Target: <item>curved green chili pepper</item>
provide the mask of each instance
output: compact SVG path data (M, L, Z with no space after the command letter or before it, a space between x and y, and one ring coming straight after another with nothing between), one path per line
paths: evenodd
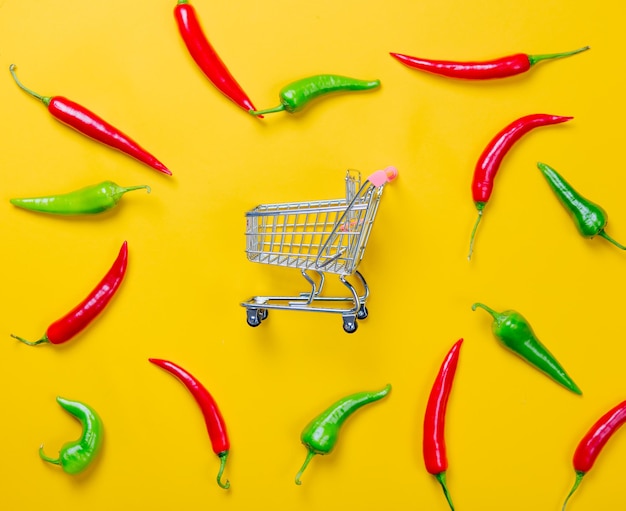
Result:
M43 452L43 443L40 447L39 452L40 457L45 461L50 463L60 465L65 472L72 475L78 474L86 469L93 461L99 452L102 443L103 431L102 422L97 413L90 407L82 402L69 400L59 397L55 398L60 406L69 413L80 421L83 429L82 433L79 439L65 443L60 450L59 457L55 459L46 456Z
M517 311L509 310L499 313L481 303L476 303L471 306L474 311L478 308L484 309L493 317L492 330L494 334L505 346L558 383L573 392L579 395L583 393L543 344L537 339L532 328L526 319Z
M133 190L144 189L149 193L151 188L147 185L142 185L127 187L122 187L111 181L106 181L64 194L29 198L15 198L9 200L13 205L31 211L63 215L94 214L100 213L114 207L125 193Z
M313 99L323 95L335 92L348 91L359 91L372 89L380 86L380 80L363 80L332 74L323 74L309 77L298 80L291 83L282 88L279 93L280 104L278 106L264 110L251 110L248 112L255 116L282 111L293 113L301 110Z
M391 385L387 384L381 391L356 393L341 399L329 407L310 422L301 433L301 441L308 450L307 456L295 479L296 484L301 485L300 477L315 454L324 455L328 454L334 449L340 429L345 420L357 410L365 405L381 399L391 391Z
M575 190L571 186L568 182L551 167L543 163L539 162L537 166L547 180L550 186L560 201L573 219L578 230L583 237L591 239L598 234L622 250L626 250L626 246L619 243L613 239L606 233L604 229L607 223L607 215L603 208L582 196Z

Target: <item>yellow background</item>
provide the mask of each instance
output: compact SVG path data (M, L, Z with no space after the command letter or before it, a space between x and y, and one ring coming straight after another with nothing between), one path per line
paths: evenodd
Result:
M424 469L421 451L422 420L428 393L444 355L458 338L465 339L447 414L448 482L457 510L558 510L575 477L570 459L579 440L598 417L625 398L622 282L626 255L603 239L583 240L534 165L544 160L609 213L608 233L626 243L626 174L623 169L624 70L624 3L553 0L341 1L193 2L210 41L259 109L276 105L278 89L290 81L322 72L383 81L380 90L323 98L296 116L281 112L256 121L221 95L195 66L176 31L172 0L86 2L1 0L0 6L0 117L0 229L2 233L0 383L2 397L0 507L8 509L317 509L448 509L437 482ZM306 286L298 271L250 264L244 254L244 212L261 203L342 197L345 168L358 168L365 174L388 165L397 165L401 175L385 192L361 270L371 287L370 316L353 335L344 334L338 315L275 311L260 328L249 328L240 302L254 295L300 292ZM13 62L23 83L44 95L62 95L83 104L137 140L173 170L171 179L60 124L14 84L8 69ZM388 52L457 60L486 59L518 52L541 54L586 46L592 50L572 58L538 65L523 76L485 83L456 82L411 70L389 57ZM515 118L537 112L575 116L569 123L534 130L506 156L478 233L473 261L466 260L469 237L476 215L469 188L475 161L492 136ZM487 313L470 311L474 301L521 312L583 390L582 398L569 393L496 343ZM124 239L130 247L127 279L105 312L83 333L63 346L28 347L10 338L11 332L34 340L87 294L109 267ZM153 193L132 192L111 212L92 218L57 218L21 211L8 204L10 198L66 192L107 179L123 185L150 184ZM388 398L361 410L346 422L334 453L313 459L298 488L293 477L307 454L298 437L308 421L337 399L354 392L381 388L388 382L394 387ZM90 403L104 419L106 436L100 459L86 474L73 478L37 457L40 442L51 455L81 431L78 424L55 403L57 395ZM228 424L232 447L226 473L233 486L226 493L214 484L219 462L212 452L200 412L185 388L147 361L148 357L168 358L193 372L214 395ZM622 500L626 432L614 436L570 503L571 511L605 509Z

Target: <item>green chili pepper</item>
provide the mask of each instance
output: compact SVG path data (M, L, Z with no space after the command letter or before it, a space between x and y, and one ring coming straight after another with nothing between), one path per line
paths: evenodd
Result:
M256 116L275 112L286 111L290 113L298 112L302 109L313 99L323 95L335 92L350 91L359 91L372 89L380 86L380 80L373 80L367 81L338 75L328 74L322 74L309 77L298 80L291 83L282 88L279 93L280 104L278 106L264 110L250 110L249 113Z
M127 187L122 187L111 181L105 181L94 185L88 186L81 189L64 194L29 198L18 198L10 199L11 204L24 209L39 212L64 215L95 214L103 212L115 206L126 192L144 188L150 193L150 186L142 185Z
M304 463L295 478L296 484L301 485L300 477L315 454L324 455L329 454L335 447L340 429L345 420L357 410L365 405L381 399L387 395L392 388L389 384L380 391L356 393L341 399L329 407L310 422L301 433L301 441L309 451Z
M580 195L577 191L573 189L569 183L552 168L541 162L536 165L548 181L550 186L573 219L580 234L584 237L590 239L597 235L601 236L622 250L626 250L626 246L619 243L613 239L606 233L604 229L607 223L607 215L603 208Z
M487 311L493 317L492 330L494 334L505 346L558 383L573 392L580 395L582 392L548 350L537 338L532 328L526 319L517 311L509 310L499 313L481 303L476 303L471 306L474 311L479 307Z
M99 451L102 443L103 431L102 422L97 413L90 407L82 402L68 400L57 396L57 401L61 407L80 421L83 429L81 436L78 440L65 443L60 450L59 458L54 459L47 456L43 453L43 443L40 447L39 452L40 457L45 461L54 464L60 465L65 472L72 475L78 474L83 471L92 463Z

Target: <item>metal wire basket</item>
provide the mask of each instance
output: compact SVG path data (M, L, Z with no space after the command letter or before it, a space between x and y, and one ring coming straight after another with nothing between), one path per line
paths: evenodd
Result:
M240 304L247 308L247 322L252 326L257 326L267 317L267 309L286 309L341 313L344 320L344 331L355 332L357 325L355 320L367 317L365 301L369 293L365 279L356 269L363 257L385 185L397 176L397 171L393 166L370 175L361 185L360 172L353 170L347 170L345 179L346 197L337 199L259 205L246 213L246 253L249 261L259 263L299 269L312 290L296 297L274 296L254 297ZM341 281L350 291L349 296L322 296L325 273L339 275ZM360 295L345 278L355 274L364 290ZM316 280L309 274L314 273Z

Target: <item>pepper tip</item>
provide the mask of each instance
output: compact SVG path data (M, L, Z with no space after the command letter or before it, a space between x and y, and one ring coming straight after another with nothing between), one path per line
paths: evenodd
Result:
M259 119L263 119L264 117L264 115L258 111L253 107L247 110L248 113L253 116Z

